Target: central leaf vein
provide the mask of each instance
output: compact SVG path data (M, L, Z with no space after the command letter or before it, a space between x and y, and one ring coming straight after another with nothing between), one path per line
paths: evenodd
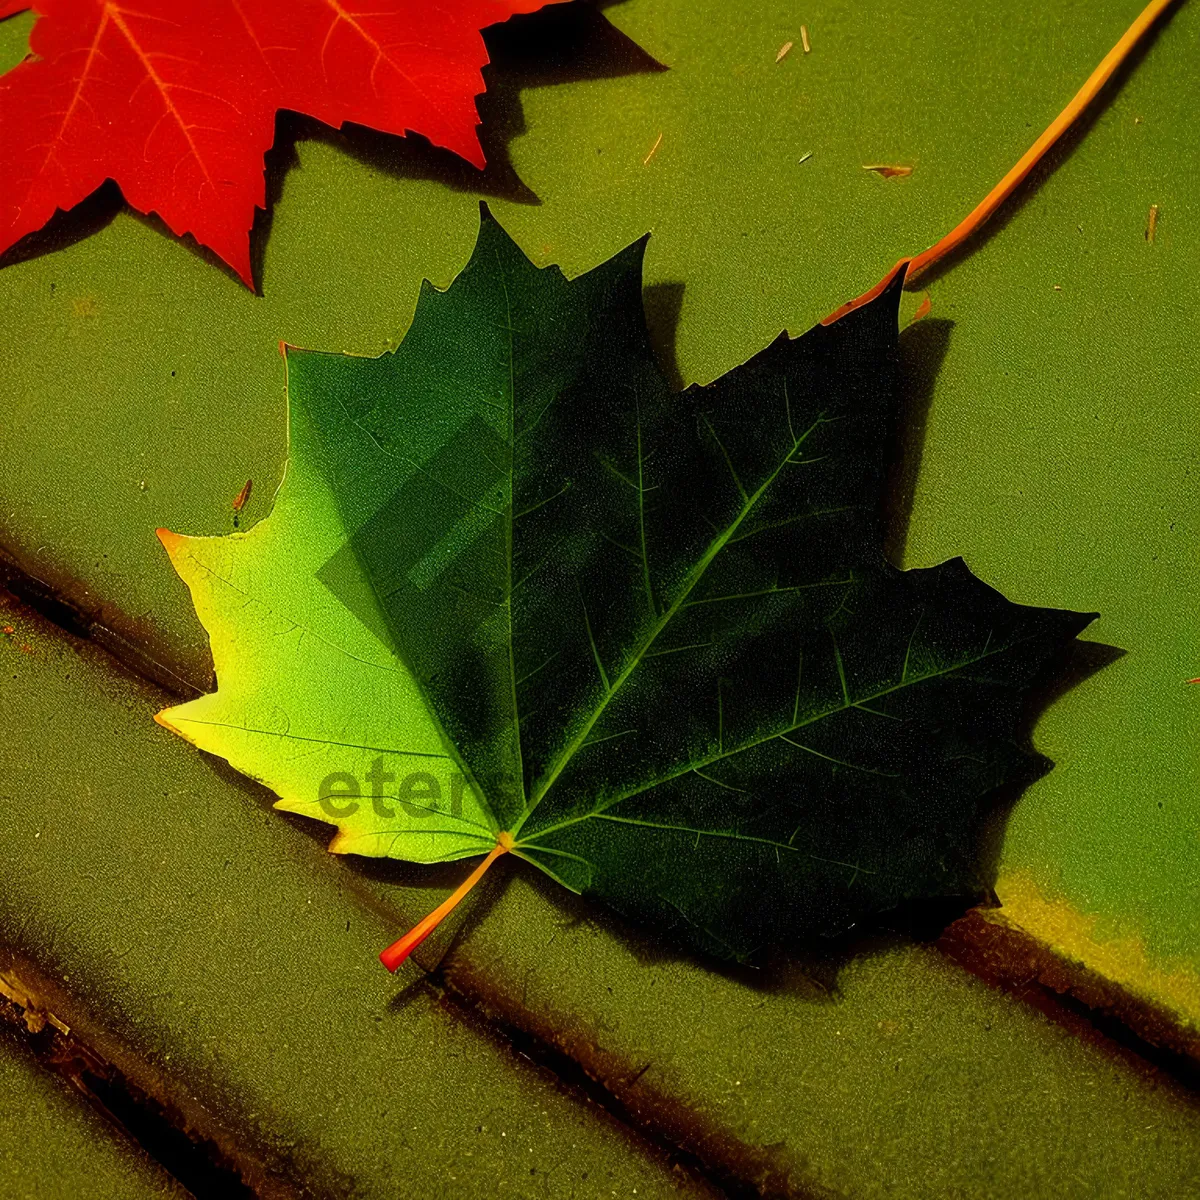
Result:
M686 604L691 593L700 582L711 564L724 548L788 464L795 461L793 456L817 428L828 421L823 413L801 434L793 440L776 467L752 494L748 494L732 522L714 538L667 609L658 617L619 675L609 683L601 666L601 676L605 686L601 699L566 746L547 774L545 780L529 800L522 816L512 830L515 837L582 746L614 697L637 668L657 639ZM591 640L590 622L588 632Z
M515 661L513 621L513 540L515 498L514 493L515 451L508 456L507 482L509 519L505 522L506 536L506 583L505 592L508 621L508 664L510 696L513 718L516 761L516 779L522 801L525 797L524 771L521 738L521 725L517 693L517 675ZM509 369L507 407L509 444L513 446L516 421L515 354L512 306L503 264L497 253L496 258L500 281L504 296L507 319L505 323L508 340L508 361Z

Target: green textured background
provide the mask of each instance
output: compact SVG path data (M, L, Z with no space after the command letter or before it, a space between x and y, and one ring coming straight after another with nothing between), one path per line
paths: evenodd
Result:
M1001 865L1097 923L1099 937L1132 939L1156 968L1199 969L1200 769L1194 742L1199 692L1182 681L1200 672L1196 401L1200 392L1200 143L1193 116L1200 107L1200 8L1184 3L1112 99L970 255L930 284L934 320L906 335L920 368L935 374L904 562L915 566L963 553L975 572L1017 601L1102 611L1089 636L1129 652L1058 701L1039 723L1034 740L1059 766L1024 795L1011 820ZM796 333L949 229L1020 155L1136 14L1139 0L1059 0L1035 9L1016 3L812 3L805 12L813 53L802 55L795 6L628 0L605 9L608 19L671 69L571 82L573 71L519 96L525 130L508 145L513 169L540 204L505 201L501 173L479 180L498 217L534 260L581 272L650 229L647 282L684 287L676 347L682 378L710 380L764 345L784 326ZM184 591L153 538L155 526L209 534L231 529L231 502L248 475L256 480L247 518L263 516L284 458L283 368L276 342L372 354L397 342L408 324L422 277L444 285L466 261L475 237L477 194L438 156L400 154L392 166L329 137L298 141L266 241L260 298L154 224L123 212L81 241L0 269L0 540L27 566L144 640L180 673L199 679L205 643ZM0 66L19 59L31 24L25 16L0 24ZM913 163L913 176L888 182L861 170L864 162ZM675 287L652 290L658 327L668 329ZM1157 240L1142 236L1151 202L1162 208ZM774 53L788 39L798 44L778 65Z
M0 1022L0 1185L7 1200L50 1200L85 1195L91 1200L187 1200L188 1194L150 1162L134 1151L79 1094L70 1092L68 1083L51 1075L39 1065L16 1031Z

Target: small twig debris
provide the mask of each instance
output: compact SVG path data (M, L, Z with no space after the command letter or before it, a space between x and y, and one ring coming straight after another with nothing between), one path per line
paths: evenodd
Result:
M903 165L872 164L863 166L863 170L876 173L886 179L909 176L913 173L913 167Z
M806 25L802 25L800 30L802 46L804 54L808 54L811 52L811 48L808 35L808 30Z
M1149 210L1148 221L1145 233L1145 240L1152 243L1155 239L1159 215L1159 206L1156 204L1152 204Z
M663 139L663 134L661 131L653 145L643 160L643 165L647 165L655 155Z
M235 529L239 528L240 522L241 514L250 497L252 490L252 479L248 479L234 500L232 505L234 514L233 523Z
M252 479L248 479L235 498L232 506L235 513L240 513L245 506L249 499L252 491Z
M792 41L788 41L782 45L777 53L775 61L777 63L781 61L791 50L794 44Z

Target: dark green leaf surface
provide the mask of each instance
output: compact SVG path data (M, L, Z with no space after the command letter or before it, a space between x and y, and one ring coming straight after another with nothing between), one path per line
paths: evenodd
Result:
M641 242L573 282L529 262L485 210L474 258L446 293L425 286L412 328L397 351L374 359L290 352L290 402L320 434L322 468L350 538L319 575L406 662L497 827L513 832L519 853L567 885L713 952L743 958L765 943L839 929L908 898L979 892L976 836L988 796L1026 757L1016 740L1027 686L1089 616L1011 604L957 561L902 573L883 560L876 526L896 381L898 285L839 323L777 342L712 384L672 394L649 346L641 304Z

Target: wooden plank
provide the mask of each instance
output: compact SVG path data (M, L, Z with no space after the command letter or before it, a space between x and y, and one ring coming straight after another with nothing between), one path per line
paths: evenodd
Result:
M42 1068L14 1029L0 1020L0 1193L8 1200L73 1200L79 1196L94 1200L185 1200L186 1193L135 1145L124 1138L77 1093L70 1092L66 1084Z

